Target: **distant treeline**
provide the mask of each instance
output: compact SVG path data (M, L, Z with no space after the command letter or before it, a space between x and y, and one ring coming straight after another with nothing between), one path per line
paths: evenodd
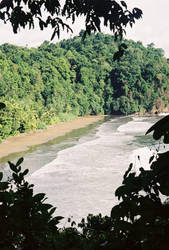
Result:
M5 138L9 136L31 130L45 128L47 125L70 119L77 116L104 114L129 114L137 112L146 112L164 109L169 103L169 64L163 54L163 50L154 48L153 43L144 48L141 42L135 42L131 40L124 41L128 48L126 50L122 58L118 61L113 61L113 56L118 48L118 43L114 41L113 36L100 33L88 37L82 42L82 30L79 36L53 44L46 41L38 48L25 48L7 44L0 46L0 101L6 104L6 107L0 110L0 138Z

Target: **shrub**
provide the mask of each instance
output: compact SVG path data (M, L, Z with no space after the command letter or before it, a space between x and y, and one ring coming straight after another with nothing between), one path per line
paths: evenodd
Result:
M0 173L0 239L0 249L21 249L26 250L30 249L41 250L51 249L55 249L55 238L58 233L58 229L57 225L63 217L52 217L55 209L52 205L45 203L46 198L44 193L33 194L33 185L28 183L25 179L25 175L29 172L26 168L22 173L20 164L21 164L24 158L20 158L16 164L9 162L10 169L12 170L12 178L7 181L2 180L4 174Z
M150 170L145 170L141 167L138 175L132 171L132 163L124 175L122 185L116 189L115 195L119 198L120 203L112 208L110 216L94 215L90 214L77 225L73 221L70 227L58 229L58 224L63 217L59 216L55 217L54 214L55 209L52 205L45 203L46 198L44 193L33 194L33 185L29 184L25 179L28 170L21 171L21 165L23 158L19 159L16 164L9 162L10 169L12 170L12 177L7 181L3 181L3 173L0 174L0 249L5 250L13 249L24 250L115 250L168 250L169 242L168 236L169 234L169 205L167 197L169 196L169 151L162 153L158 153L157 156L150 157ZM169 143L169 115L150 128L147 133L154 131L153 135L154 139L158 139L164 136L164 143Z

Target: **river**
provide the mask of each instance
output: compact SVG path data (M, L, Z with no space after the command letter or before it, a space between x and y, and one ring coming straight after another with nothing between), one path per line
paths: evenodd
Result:
M35 184L35 192L45 192L48 198L47 202L57 207L56 214L67 218L71 216L76 221L83 217L86 217L88 213L109 215L112 207L118 202L114 194L117 187L121 184L123 175L131 161L135 163L135 170L138 170L139 166L146 166L151 152L147 146L153 145L152 136L144 136L146 130L158 119L151 117L114 117L104 122L98 124L83 132L73 134L61 141L56 141L49 143L37 148L36 150L25 155L24 168L30 168L30 174L28 177L29 182ZM140 161L136 163L138 154L141 155ZM151 146L152 149L156 146ZM5 167L6 175L7 171Z

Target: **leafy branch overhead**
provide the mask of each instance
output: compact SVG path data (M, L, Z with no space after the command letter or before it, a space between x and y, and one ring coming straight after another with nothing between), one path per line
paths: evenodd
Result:
M59 0L1 0L0 5L0 19L5 22L10 22L13 28L14 33L17 33L20 27L26 28L24 27L28 26L31 30L35 25L35 20L38 20L38 23L41 30L50 26L53 30L53 34L51 38L52 40L56 34L59 38L61 28L63 30L65 29L72 32L71 26L62 20L70 19L73 24L79 16L84 16L86 30L85 35L92 32L96 32L101 30L101 22L103 21L104 26L107 26L114 33L115 37L122 37L125 32L126 25L130 25L132 27L136 20L142 17L142 12L139 8L135 8L131 11L129 11L125 2L123 1L118 2L111 0L66 0L63 2Z
M150 127L146 133L147 134L153 131L154 131L153 134L153 138L156 140L160 139L163 135L164 136L163 140L165 144L169 143L169 115L166 116L157 122L151 127Z

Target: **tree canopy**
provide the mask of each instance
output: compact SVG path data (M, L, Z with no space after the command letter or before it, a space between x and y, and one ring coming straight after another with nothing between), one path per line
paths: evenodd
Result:
M108 26L110 30L112 30L115 36L122 36L125 31L126 26L128 25L132 26L136 20L142 17L142 11L138 8L133 8L133 10L129 11L126 4L124 0L119 2L112 0L63 0L65 1L58 0L1 0L0 5L0 19L5 22L10 22L13 28L14 33L17 33L20 27L25 28L27 25L30 29L34 28L37 19L40 29L42 30L50 26L53 30L53 34L51 38L53 39L56 34L59 38L61 28L63 30L72 31L71 27L66 23L65 18L70 19L73 24L79 16L84 16L85 21L86 33L90 34L93 31L101 31L101 23L106 26Z
M136 43L131 40L124 40L127 48L121 60L117 61L113 61L113 55L118 49L119 42L115 40L113 36L100 33L96 35L92 34L82 41L83 31L80 34L72 39L64 40L59 43L53 44L45 41L39 48L33 48L29 49L6 44L0 46L0 102L7 105L0 110L0 135L1 139L18 133L22 133L26 131L45 128L47 125L52 124L78 116L104 114L125 114L152 112L163 112L168 107L169 101L169 65L161 49L157 49L152 46L144 47L140 41Z
M147 111L164 106L168 107L168 86L169 66L160 49L154 49L152 45L145 48L138 42L127 41L128 49L122 61L116 62L112 60L112 52L119 45L109 36L104 36L99 33L96 38L92 37L81 44L78 36L72 40L64 41L59 45L45 43L37 49L25 49L5 44L0 49L0 97L2 101L0 105L0 134L1 138L38 127L37 123L41 121L45 124L52 123L48 119L52 116L55 120L59 114L71 113L76 114L96 114L102 112L108 113L119 112L126 114L138 111L142 108ZM112 208L110 216L104 217L100 214L96 216L89 214L86 220L83 219L79 225L80 232L74 226L74 221L69 228L58 229L58 224L62 217L52 217L55 210L52 205L44 203L46 195L42 193L34 195L32 186L24 179L29 170L21 171L22 158L15 164L9 162L13 177L4 182L2 173L0 173L0 249L20 249L24 250L37 249L62 250L66 249L101 250L168 250L169 216L168 201L162 202L161 195L167 199L169 192L169 152L160 153L150 158L150 170L145 170L141 167L138 175L132 171L132 164L124 175L122 185L116 190L115 194L121 202ZM37 19L42 30L50 25L54 30L52 38L60 33L60 27L72 30L69 26L63 22L62 17L66 16L74 22L79 15L85 15L86 30L85 34L100 30L101 19L114 32L115 36L122 35L127 24L132 25L143 13L136 7L131 13L123 0L119 5L116 1L104 0L66 0L62 7L59 0L1 0L0 5L0 19L11 22L15 34L20 27L34 27L35 19ZM164 135L164 143L169 143L169 115L150 128L147 133L154 131L153 138L158 140ZM87 53L91 48L94 54ZM39 127L44 125L39 123Z

